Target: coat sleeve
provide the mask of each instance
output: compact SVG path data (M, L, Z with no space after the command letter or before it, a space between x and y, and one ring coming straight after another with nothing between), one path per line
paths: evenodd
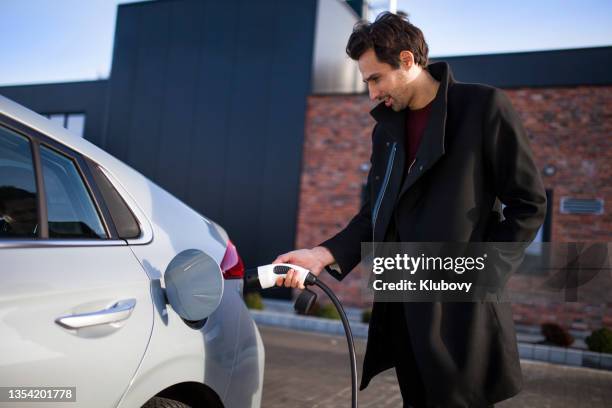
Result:
M373 152L369 160L371 164L366 183L366 192L363 204L358 212L342 230L332 237L318 245L328 249L332 254L336 262L331 268L334 269L339 269L338 273L328 270L333 277L340 281L346 277L361 260L361 242L370 242L372 239L371 202L371 192L373 176L373 157ZM373 136L376 132L376 126L372 132Z
M546 195L540 175L533 159L526 132L510 101L503 91L495 89L493 93L485 116L483 133L484 137L483 143L485 166L488 173L488 185L497 198L505 205L503 212L504 220L493 225L489 233L488 242L532 242L544 220L546 211Z

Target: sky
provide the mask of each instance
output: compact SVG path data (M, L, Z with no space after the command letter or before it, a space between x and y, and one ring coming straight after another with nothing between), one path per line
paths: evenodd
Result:
M590 47L612 45L612 0L442 0L397 0L398 9L408 13L410 21L422 29L429 45L431 57ZM0 0L0 85L26 84L105 79L110 73L117 4L134 2L134 0ZM373 0L374 5L389 3L384 0Z

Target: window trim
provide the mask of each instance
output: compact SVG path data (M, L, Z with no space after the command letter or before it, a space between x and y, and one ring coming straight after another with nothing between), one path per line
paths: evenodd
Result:
M43 239L30 239L17 238L15 239L4 239L0 240L0 248L30 248L53 247L91 247L114 246L127 246L127 242L119 239L101 239L97 240L93 239L59 239L55 238Z
M126 241L118 238L117 232L109 212L84 158L81 154L18 121L0 113L0 125L26 138L30 143L32 154L37 192L37 197L39 229L37 238L28 240L21 238L0 240L0 248L11 247L34 247L51 246L55 247L68 246L104 246L127 245ZM94 239L65 239L49 237L46 198L40 153L40 144L65 156L72 161L81 177L89 194L107 236L106 238Z
M48 230L48 218L46 200L46 196L44 193L44 182L41 171L38 170L41 168L41 162L38 141L27 138L30 144L32 155L32 163L34 167L35 182L36 186L38 226L39 226L37 237L43 239L48 238L49 235ZM28 136L22 135L26 137Z

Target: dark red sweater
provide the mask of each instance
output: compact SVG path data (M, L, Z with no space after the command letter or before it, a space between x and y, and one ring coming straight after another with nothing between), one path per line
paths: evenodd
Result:
M406 116L406 156L407 160L406 163L408 167L414 160L428 120L433 101L424 107L416 110L408 110Z

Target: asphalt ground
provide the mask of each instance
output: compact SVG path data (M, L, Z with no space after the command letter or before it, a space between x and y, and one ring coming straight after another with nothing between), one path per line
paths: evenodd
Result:
M259 328L266 350L266 362L262 403L262 408L325 408L350 407L350 368L345 337L261 326ZM524 379L523 391L513 398L494 405L500 408L554 408L558 407L587 408L612 408L612 372L607 371L565 366L525 360L521 360ZM402 401L394 369L390 369L376 376L365 390L358 392L359 407L402 407ZM357 364L360 378L366 342L356 339Z

